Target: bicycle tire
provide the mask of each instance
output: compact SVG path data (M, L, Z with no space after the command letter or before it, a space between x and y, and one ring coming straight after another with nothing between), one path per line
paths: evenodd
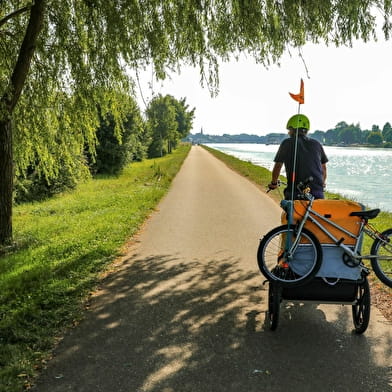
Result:
M371 265L373 270L380 281L386 285L392 288L392 260L381 260L378 258L371 258ZM385 255L392 256L392 228L391 228L381 233L381 237L386 239L376 239L373 243L371 249L371 255L376 256L380 256Z
M280 310L281 296L281 287L276 283L270 281L268 292L268 307L267 318L270 331L274 331L278 327Z
M354 326L354 330L356 334L361 334L365 332L368 327L370 318L370 311L371 305L370 290L368 281L365 276L363 283L357 285L356 290L356 300L354 305L352 305L352 313Z
M291 233L295 238L297 234L297 230L295 225L283 225L273 229L264 236L261 240L258 248L257 255L258 265L261 272L269 281L277 282L283 287L292 287L305 284L311 280L316 275L320 268L322 260L322 251L320 243L313 233L303 227L301 234L300 243L293 255L292 261L281 260L284 256L284 246L287 237L287 233Z

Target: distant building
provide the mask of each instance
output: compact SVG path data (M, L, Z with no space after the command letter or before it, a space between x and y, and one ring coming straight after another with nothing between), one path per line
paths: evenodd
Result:
M265 142L265 144L280 144L287 136L286 134L280 133L273 133L266 135Z
M235 135L226 134L220 135L212 135L204 134L202 127L200 132L195 134L191 134L186 137L183 141L188 141L194 144L221 143L245 143L272 144L279 144L283 139L287 137L287 134L279 133L272 133L265 136L260 136L251 134L247 134L243 133Z

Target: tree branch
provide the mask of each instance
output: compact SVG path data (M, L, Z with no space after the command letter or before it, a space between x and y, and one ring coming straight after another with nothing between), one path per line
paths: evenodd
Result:
M2 98L6 100L7 109L10 113L12 112L19 99L21 93L28 73L30 69L31 61L35 51L37 39L43 27L44 13L46 4L46 0L36 0L34 4L31 7L30 15L28 24L23 41L21 45L17 61L16 63L11 77L9 90L7 95Z
M0 27L1 27L11 19L23 13L28 11L32 6L32 4L30 4L26 6L12 12L4 17L5 18L0 19Z

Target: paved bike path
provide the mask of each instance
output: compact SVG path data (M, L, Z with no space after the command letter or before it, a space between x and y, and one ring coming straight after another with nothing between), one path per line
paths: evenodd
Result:
M267 291L256 265L256 252L260 236L279 223L280 209L273 201L247 180L233 172L201 147L194 146L167 195L136 238L131 243L127 253L93 297L90 309L82 323L68 333L55 351L53 359L38 380L35 390L42 392L159 392L195 392L362 391L392 391L392 325L373 307L369 328L363 336L352 334L351 306L321 305L309 302L297 304L282 302L279 328L274 333L264 327Z

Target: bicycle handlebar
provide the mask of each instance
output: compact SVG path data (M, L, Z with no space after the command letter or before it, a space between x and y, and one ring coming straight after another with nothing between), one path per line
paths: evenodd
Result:
M310 185L313 181L313 177L309 175L309 177L305 179L305 180L298 183L297 188L297 189L302 197L309 200L312 198ZM287 185L288 184L278 179L277 182L277 188L281 186L283 183L283 185ZM267 193L274 189L269 188L266 192Z
M272 190L276 189L282 185L283 183L283 185L287 185L287 183L285 183L285 182L278 179L277 182L277 188L272 189L270 188L265 192L268 193Z

